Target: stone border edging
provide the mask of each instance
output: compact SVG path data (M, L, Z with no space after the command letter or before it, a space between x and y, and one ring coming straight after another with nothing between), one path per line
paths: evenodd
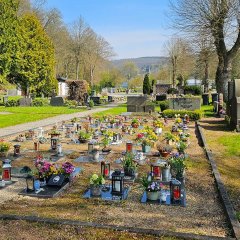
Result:
M151 235L159 237L174 237L189 240L234 240L235 238L208 236L201 235L188 233L176 232L160 230L150 229L137 228L122 226L108 225L104 225L92 222L85 222L74 220L63 220L65 219L60 220L48 218L42 218L34 216L29 216L7 215L0 215L0 219L3 220L20 220L32 222L39 222L47 224L51 224L66 225L84 227L90 227L103 229L107 229L117 231L123 231L140 234L147 235Z
M214 177L219 193L222 202L231 228L236 239L240 240L240 224L236 216L236 213L232 205L225 187L223 182L222 182L220 174L217 168L217 165L213 157L212 151L208 148L207 144L202 128L199 123L200 122L196 122L196 126L200 134L204 149L205 149L207 157L210 163Z

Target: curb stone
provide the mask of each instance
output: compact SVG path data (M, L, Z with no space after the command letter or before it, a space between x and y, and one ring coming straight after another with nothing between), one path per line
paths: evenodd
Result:
M222 182L220 174L218 170L217 165L213 157L213 155L210 149L208 148L206 140L201 126L199 122L196 122L196 126L200 134L201 139L203 144L203 146L206 152L206 154L211 166L213 175L216 182L216 183L221 200L221 201L223 205L231 228L234 236L235 236L237 240L240 240L240 224L236 216L236 213L232 205L225 187L223 182Z

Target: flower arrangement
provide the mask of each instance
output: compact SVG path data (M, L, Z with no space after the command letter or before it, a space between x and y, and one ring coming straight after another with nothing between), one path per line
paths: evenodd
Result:
M182 119L180 118L180 114L175 114L175 123L178 124L182 122Z
M178 152L180 153L184 153L187 147L187 143L182 141L180 141L176 144Z
M91 137L91 133L86 131L79 131L78 133L79 139L89 140Z
M164 122L163 124L160 120L156 120L154 121L153 122L153 127L158 128L163 128L164 126Z
M0 152L8 152L10 148L11 144L7 142L5 142L2 138L0 141Z
M181 154L177 153L176 154L172 156L169 160L169 162L171 169L172 176L179 177L183 177L184 172L186 168L185 158L184 155L179 155Z
M122 162L123 164L124 170L125 168L135 170L137 167L137 165L134 161L134 155L132 153L128 152L129 153L126 153L125 157L124 157Z
M145 191L150 192L155 192L160 191L162 186L163 186L163 184L155 181L149 181L148 176L146 175L144 176L140 179L141 184Z
M105 184L105 180L102 175L98 176L97 174L93 174L90 178L90 185L97 186L99 186Z
M134 118L131 123L132 127L137 128L138 128L140 124L138 119Z
M60 171L61 173L67 176L71 176L69 175L74 172L75 168L70 162L66 162L62 164Z
M47 134L50 135L61 135L60 131L56 130L57 129L54 129L50 130L51 131Z
M158 141L156 144L156 147L159 152L164 152L171 153L172 149L173 149L170 145L165 143L166 142L160 141L162 142Z

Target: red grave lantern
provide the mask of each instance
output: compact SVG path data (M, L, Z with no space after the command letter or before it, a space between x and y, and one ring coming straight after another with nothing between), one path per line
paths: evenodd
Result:
M2 180L6 181L7 182L11 182L11 160L7 159L5 159L4 161L3 159L2 174Z
M110 164L111 163L107 162L102 161L101 164L101 174L104 178L108 178L110 175Z

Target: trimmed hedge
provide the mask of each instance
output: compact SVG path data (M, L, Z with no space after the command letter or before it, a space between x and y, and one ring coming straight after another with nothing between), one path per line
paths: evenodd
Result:
M180 114L180 117L183 118L185 114L187 114L191 120L198 120L202 117L203 113L201 110L190 111L186 110L177 110L167 109L169 110L164 110L163 113L164 117L173 118L175 117L175 114Z
M35 106L45 106L49 105L49 102L47 98L36 98L32 101L32 105Z
M188 93L195 95L201 95L202 93L201 87L199 86L185 86L184 89L184 93L186 94L190 94Z
M5 103L5 107L12 107L19 106L19 100L17 100L11 99L13 100L9 100Z

